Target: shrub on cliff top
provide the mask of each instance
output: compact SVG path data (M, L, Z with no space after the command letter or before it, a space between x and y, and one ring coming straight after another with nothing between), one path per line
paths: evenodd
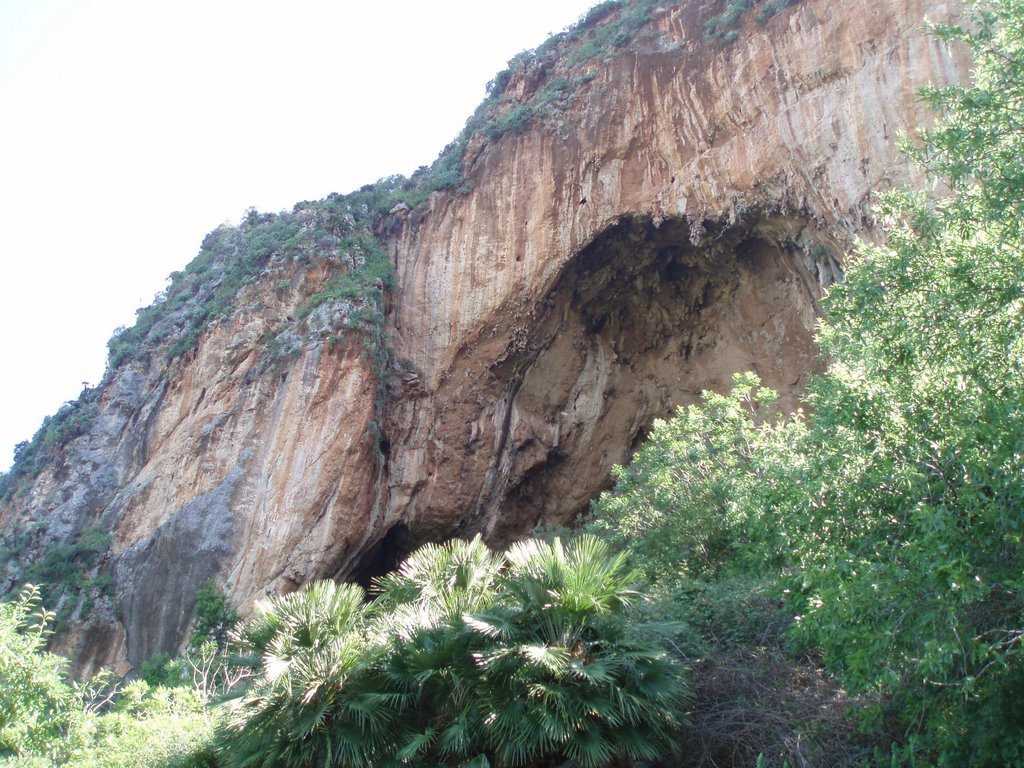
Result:
M736 29L744 15L751 10L756 4L760 3L760 9L756 19L759 23L763 24L786 8L802 0L728 0L726 7L722 12L708 19L705 23L705 39L717 39L729 42L735 39L738 33Z

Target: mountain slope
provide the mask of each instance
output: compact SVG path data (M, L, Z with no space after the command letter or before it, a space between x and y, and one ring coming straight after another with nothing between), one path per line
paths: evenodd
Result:
M102 384L52 423L5 480L0 518L10 549L0 587L11 588L29 573L60 583L69 626L60 643L84 670L104 664L136 666L155 652L177 648L187 633L196 589L213 577L243 606L265 593L287 592L317 577L365 577L384 571L419 543L480 531L494 544L504 544L540 524L568 524L609 481L611 465L626 460L652 420L708 388L723 390L734 371L753 369L794 408L807 376L818 364L812 337L821 291L841 274L842 255L855 236L874 237L870 192L909 180L894 138L927 118L916 89L965 79L967 59L923 34L921 21L955 19L959 4L930 0L890 4L804 0L758 23L757 12L722 22L723 3L603 3L578 27L519 59L493 82L489 98L431 169L274 215L251 212L239 226L210 233L198 258L173 279L167 296L111 342L111 366Z

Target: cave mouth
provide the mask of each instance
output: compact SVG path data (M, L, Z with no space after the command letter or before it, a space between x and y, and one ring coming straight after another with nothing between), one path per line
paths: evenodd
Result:
M365 552L353 568L346 579L357 584L369 593L377 579L397 570L399 566L420 543L412 536L408 527L403 522L398 522L387 530L382 537Z
M698 401L702 390L728 391L733 373L750 370L779 393L782 408L796 409L810 374L821 368L814 336L821 290L840 272L827 237L802 218L752 215L745 223L715 223L638 216L619 219L570 259L536 312L528 339L491 368L507 385L504 432L477 518L490 542L499 547L521 538L537 525L572 525L597 495L611 485L611 466L627 462L656 419L671 415L677 407Z

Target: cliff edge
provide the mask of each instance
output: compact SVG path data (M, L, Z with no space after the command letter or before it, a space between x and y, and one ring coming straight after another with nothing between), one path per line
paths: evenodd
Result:
M385 571L420 543L481 532L494 545L509 543L539 525L568 525L610 481L611 466L626 461L652 422L709 389L724 390L735 371L753 370L793 408L818 361L813 337L821 292L837 278L854 239L877 236L870 210L872 192L913 181L896 145L897 136L930 119L916 90L966 79L967 58L924 33L923 20L956 21L960 3L923 0L889 3L804 0L773 15L749 13L724 35L706 35L723 2L604 3L577 27L518 60L492 83L488 99L457 142L420 180L387 180L386 206L372 187L272 215L250 212L239 226L210 233L197 260L173 277L167 298L113 340L105 381L59 419L60 439L23 448L23 469L6 478L0 520L6 543L0 590L8 590L50 560L69 563L79 586L61 593L67 623L58 644L86 672L106 664L125 671L160 651L176 651L187 636L196 590L212 577L243 609L254 599L323 577L364 579Z

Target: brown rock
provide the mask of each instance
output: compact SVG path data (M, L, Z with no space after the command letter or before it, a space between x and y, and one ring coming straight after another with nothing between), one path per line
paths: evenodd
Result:
M922 85L960 81L968 71L965 57L922 33L922 21L955 19L959 3L924 0L890 3L806 0L761 26L748 19L732 44L704 44L701 3L663 9L632 45L584 65L585 73L563 114L539 114L527 132L469 144L462 169L472 191L432 194L428 210L391 218L387 245L399 274L390 321L396 354L413 362L397 379L378 425L376 384L356 331L342 329L340 340L309 340L293 356L270 361L261 340L327 280L327 274L295 264L269 273L243 295L244 310L208 329L195 353L170 368L125 366L105 388L96 425L40 474L27 494L0 507L2 529L42 521L53 539L65 540L94 523L114 533L110 566L117 580L105 623L82 623L61 645L86 671L100 664L137 665L154 652L179 648L187 633L195 590L211 577L226 585L243 611L257 596L289 591L312 579L381 573L418 543L482 531L492 544L505 544L540 524L570 522L610 480L610 467L627 459L654 419L696 399L702 389L725 390L733 372L753 369L794 408L810 371L818 365L813 336L820 294L837 276L854 237L876 237L869 210L871 192L911 180L894 139L930 119L915 93ZM509 98L527 99L544 81L535 71L508 85ZM375 457L374 429L382 431L382 458Z

